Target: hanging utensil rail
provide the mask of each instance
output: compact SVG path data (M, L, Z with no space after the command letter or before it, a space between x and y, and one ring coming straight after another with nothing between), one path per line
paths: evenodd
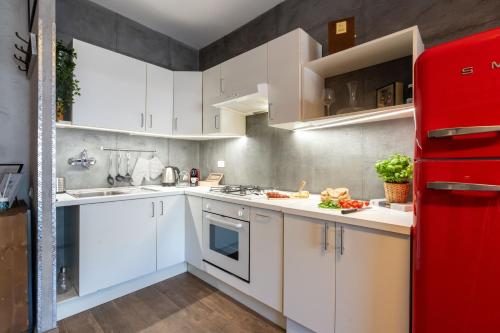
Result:
M126 152L130 152L147 153L157 153L157 150L150 150L132 149L113 148L108 148L101 146L101 150L105 151L109 151Z

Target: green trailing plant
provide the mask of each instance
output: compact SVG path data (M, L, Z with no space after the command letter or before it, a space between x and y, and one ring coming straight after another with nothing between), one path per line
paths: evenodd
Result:
M412 179L413 175L413 166L412 159L407 156L398 154L394 154L387 159L379 161L375 164L375 168L377 172L379 177L388 183L407 183Z
M62 41L57 41L56 46L56 99L57 115L59 120L63 119L63 115L69 111L74 101L74 97L80 95L80 91L79 82L76 78L74 71L76 64L77 55L74 49L64 45Z

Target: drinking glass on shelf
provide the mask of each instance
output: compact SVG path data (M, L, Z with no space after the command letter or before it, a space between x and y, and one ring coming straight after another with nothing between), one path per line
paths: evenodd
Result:
M326 108L326 115L330 115L330 109L332 105L335 101L335 94L333 88L325 88L324 91L324 97L323 99L324 105Z

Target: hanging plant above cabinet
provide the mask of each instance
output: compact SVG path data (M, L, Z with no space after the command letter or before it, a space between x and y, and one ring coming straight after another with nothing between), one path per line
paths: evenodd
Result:
M68 114L74 101L74 97L80 95L80 91L79 82L74 74L74 70L76 66L75 62L77 55L73 48L65 46L62 41L57 41L56 48L56 113L57 121L65 120L65 118Z

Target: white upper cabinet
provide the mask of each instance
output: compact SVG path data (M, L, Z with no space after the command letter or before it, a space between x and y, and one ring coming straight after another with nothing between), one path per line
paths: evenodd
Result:
M238 135L243 136L246 132L246 122L245 115L226 109L218 109L212 105L222 100L222 89L221 66L217 65L203 72L203 135Z
M269 124L273 126L289 129L293 129L295 123L301 122L302 118L303 97L302 90L303 64L317 58L321 57L322 46L313 39L301 29L297 29L267 43L268 45L268 76Z
M223 99L230 99L251 94L257 92L257 84L266 83L268 78L267 61L267 43L235 57L221 64L221 76L222 80L221 85L221 94Z
M173 130L174 135L202 135L202 72L190 72L180 71L178 72L174 72L174 107Z
M147 63L147 85L146 108L146 131L149 133L168 135L172 135L173 102L173 71L153 65Z
M337 223L336 227L337 243L335 284L336 288L336 310L335 333L392 333L409 332L410 296L410 241L409 236L396 234L354 226Z
M78 40L73 39L73 46L77 54L75 73L76 79L80 81L81 95L76 97L72 112L72 121L74 125L133 131L144 131L146 123L145 107L146 93L146 63Z

